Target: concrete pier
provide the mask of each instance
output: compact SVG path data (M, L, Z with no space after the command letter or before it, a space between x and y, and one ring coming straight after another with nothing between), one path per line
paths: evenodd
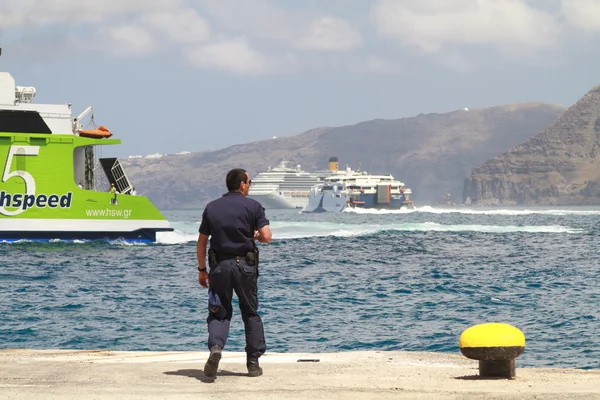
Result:
M519 368L516 380L496 379L482 379L478 377L478 363L458 355L410 352L350 352L317 354L285 353L268 353L260 359L265 374L258 378L246 377L245 354L224 351L216 381L205 378L202 371L208 352L139 352L0 349L0 399L59 399L63 400L112 399L309 399L542 399L600 399L600 370L588 371L569 369Z

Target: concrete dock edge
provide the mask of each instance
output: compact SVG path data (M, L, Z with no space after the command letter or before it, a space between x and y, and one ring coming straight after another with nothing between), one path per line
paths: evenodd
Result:
M522 368L517 364L517 379L479 379L477 362L459 355L421 352L371 351L331 353L268 353L260 359L265 374L258 378L246 377L245 353L224 351L216 380L205 379L202 370L208 351L188 352L132 352L97 350L52 350L0 349L0 398L5 399L167 399L392 399L600 399L600 370L587 371L572 369Z

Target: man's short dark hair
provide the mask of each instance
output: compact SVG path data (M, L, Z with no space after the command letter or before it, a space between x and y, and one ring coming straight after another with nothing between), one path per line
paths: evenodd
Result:
M226 184L228 191L235 191L239 190L241 182L247 182L247 178L246 171L240 168L236 168L231 170L227 173L226 180Z

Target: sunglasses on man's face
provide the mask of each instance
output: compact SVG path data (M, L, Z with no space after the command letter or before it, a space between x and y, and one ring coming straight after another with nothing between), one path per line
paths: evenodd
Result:
M252 183L252 180L247 180L249 181L245 181L243 182L249 185L253 184Z

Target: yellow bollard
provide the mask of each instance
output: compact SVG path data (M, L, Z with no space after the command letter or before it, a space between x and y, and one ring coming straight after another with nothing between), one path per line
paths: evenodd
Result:
M472 359L479 360L479 371L480 377L501 377L513 379L516 375L515 359L524 352L525 344L525 338L522 332L518 329L508 324L502 323L486 323L473 326L465 330L461 335L459 341L459 347L462 354L468 358Z

